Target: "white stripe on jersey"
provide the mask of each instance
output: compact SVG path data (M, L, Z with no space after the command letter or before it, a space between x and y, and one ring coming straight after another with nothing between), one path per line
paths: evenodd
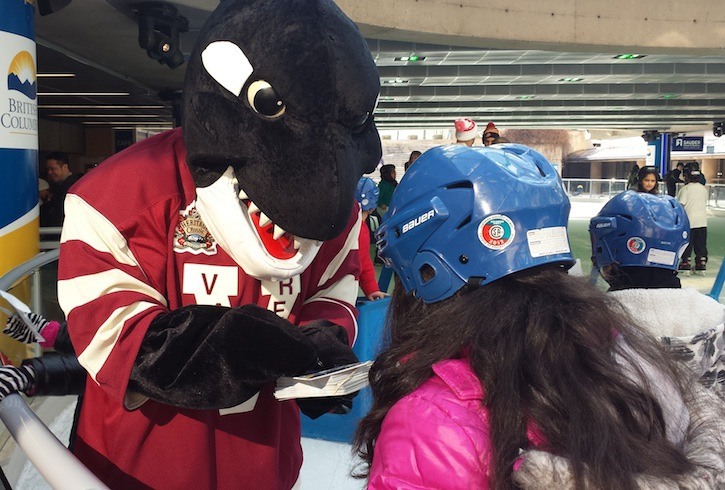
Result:
M143 294L155 300L166 308L168 302L159 292L147 284L118 269L112 269L102 272L58 281L58 302L62 309L68 314L75 308L82 306L107 294L126 291Z
M321 277L318 283L318 287L322 285L334 276L351 251L359 249L359 237L361 222L361 213L358 211L357 221L350 231L343 246L341 248L337 254L330 262ZM352 304L356 303L354 297L351 303ZM354 294L357 295L357 288Z
M78 361L86 370L91 377L98 383L97 379L97 375L110 355L122 331L125 322L134 316L150 308L157 307L157 304L146 302L136 302L131 305L114 310L108 318L100 325L91 342L86 348L78 357Z
M350 315L353 322L355 333L352 343L354 343L358 333L358 326L354 311L350 306L355 304L359 287L359 284L353 275L347 274L335 283L329 288L320 291L305 301L304 305L317 301L321 301L334 303L345 309Z
M80 241L101 252L111 253L116 261L122 264L138 266L138 262L135 258L123 236L109 220L81 198L74 194L68 194L64 202L65 214L82 218L78 219L65 219L61 235L61 243L74 240Z

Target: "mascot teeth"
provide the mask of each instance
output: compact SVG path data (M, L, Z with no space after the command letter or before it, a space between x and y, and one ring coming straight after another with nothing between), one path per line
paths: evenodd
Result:
M250 199L245 191L240 189L238 193L239 199L243 209L247 209L250 220L257 230L257 234L270 234L273 240L283 242L278 245L285 249L290 253L293 253L299 250L303 244L305 239L299 238L285 231L284 229L277 225ZM256 224L252 217L257 217Z
M286 233L283 229L276 225L274 225L274 227L273 238L276 240L280 238Z
M270 224L272 224L272 220L265 215L264 213L260 213L259 222L260 226L265 227Z

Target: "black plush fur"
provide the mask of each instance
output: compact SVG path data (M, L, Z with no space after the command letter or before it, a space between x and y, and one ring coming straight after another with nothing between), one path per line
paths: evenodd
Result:
M241 186L264 213L285 230L301 237L322 240L333 238L343 231L352 208L355 186L361 174L373 171L381 156L381 144L372 117L379 89L379 77L365 40L354 25L331 0L233 0L222 3L212 14L200 34L187 68L184 97L184 137L188 151L187 160L198 187L210 186L231 164ZM200 55L208 45L217 40L233 41L245 54L255 69L238 98L221 86L205 71ZM273 121L252 111L247 98L248 86L257 79L269 82L286 106L285 115Z

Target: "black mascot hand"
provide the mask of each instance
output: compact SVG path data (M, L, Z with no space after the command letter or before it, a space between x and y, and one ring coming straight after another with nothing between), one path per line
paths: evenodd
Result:
M317 350L319 370L332 368L358 362L357 357L348 345L348 337L345 329L328 321L319 320L302 327L302 331L313 344ZM317 398L298 399L297 403L301 411L307 416L313 419L317 418L327 413L348 413L352 407L352 399L358 394L356 392L345 396Z

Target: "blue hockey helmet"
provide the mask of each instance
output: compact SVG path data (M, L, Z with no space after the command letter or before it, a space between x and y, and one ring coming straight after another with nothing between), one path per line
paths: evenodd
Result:
M599 268L615 263L621 266L648 266L675 270L678 266L679 258L689 242L690 225L683 206L675 199L667 195L655 195L628 190L612 198L590 222L589 228L592 245L592 252L595 266Z
M356 186L356 199L360 205L362 210L366 211L374 209L377 207L379 193L379 189L373 180L367 177L361 177Z
M574 265L566 229L570 204L556 171L542 155L523 145L507 144L494 147L469 147L461 145L437 147L426 151L407 172L397 187L384 220L376 234L380 257L398 274L406 291L413 292L428 304L448 298L467 284L484 285L514 272L545 264Z

